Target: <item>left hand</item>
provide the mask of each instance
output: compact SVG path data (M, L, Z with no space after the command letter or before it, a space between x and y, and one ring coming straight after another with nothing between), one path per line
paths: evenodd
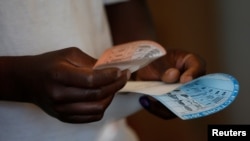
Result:
M182 50L167 50L167 54L164 56L160 58L143 68L136 72L136 80L142 80L146 81L149 80L158 81L162 81L168 83L173 83L177 82L184 83L189 81L197 77L205 74L206 72L206 65L205 61L201 57L196 54L187 52Z
M193 79L205 74L206 72L206 64L204 60L199 56L195 54L180 50L168 50L166 55L158 59L147 66L137 71L135 79L137 80L152 81L162 81L168 83L174 83L178 82L183 83L190 81ZM170 119L176 117L174 114L161 103L152 97L145 95L140 98L140 102L143 107L148 111L153 114L164 119Z

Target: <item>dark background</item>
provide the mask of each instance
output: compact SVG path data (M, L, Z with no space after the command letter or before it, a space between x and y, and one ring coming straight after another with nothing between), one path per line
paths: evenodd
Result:
M249 88L250 80L250 61L248 61L250 57L250 8L249 10L250 1L244 0L174 0L148 0L157 31L159 42L167 48L180 48L197 53L204 57L207 61L207 65L208 73L221 72L230 74L236 77L240 84L240 91L235 101L228 107L222 111L207 117L186 121L179 119L175 119L166 121L158 118L144 111L136 113L128 117L128 122L138 134L142 141L167 141L165 140L178 141L184 140L187 141L207 141L207 128L209 124L250 124L250 86Z

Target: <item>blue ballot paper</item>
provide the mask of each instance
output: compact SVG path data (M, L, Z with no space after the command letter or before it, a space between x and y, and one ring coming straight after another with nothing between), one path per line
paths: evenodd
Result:
M227 107L234 101L238 94L239 90L239 83L236 78L228 74L222 73L214 73L212 74L208 74L195 79L187 83L183 84L168 84L161 82L156 82L152 81L148 82L130 82L119 92L127 92L145 94L150 95L159 101L169 109L180 118L184 120L198 118L210 115L220 111Z
M174 84L167 84L162 82L148 81L130 81L117 93L130 93L128 92L150 95L159 101L169 109L180 118L184 120L202 117L215 113L227 107L234 101L238 94L239 88L239 84L237 80L232 76L228 74L222 73L216 73L212 74L208 74L195 79L187 83L183 84L178 83ZM145 66L156 59L166 54L167 52L162 46L155 42L144 40L140 41L136 41L116 46L116 47L107 49L101 56L93 68L96 69L100 69L112 67L116 67L122 70L128 69L131 73Z
M238 94L239 90L239 84L237 80L232 76L227 74L219 73L209 74L198 78L181 86L177 88L172 91L162 95L154 96L153 97L158 100L168 108L180 118L184 120L202 117L218 112L230 105L234 101Z

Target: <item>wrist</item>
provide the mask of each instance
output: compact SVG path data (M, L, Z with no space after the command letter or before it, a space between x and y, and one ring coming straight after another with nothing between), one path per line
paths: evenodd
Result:
M21 57L0 57L0 80L0 90L1 88L0 96L0 100L15 101L26 102L30 101L25 94L24 89L22 86L23 82L21 80L23 70L21 69L24 68L19 66L23 66L30 67L24 63L27 57L23 57L19 56Z

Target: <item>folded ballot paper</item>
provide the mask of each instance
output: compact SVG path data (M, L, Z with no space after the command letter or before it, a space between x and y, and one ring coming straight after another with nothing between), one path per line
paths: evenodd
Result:
M136 41L134 42L128 43L120 45L107 49L98 60L94 67L94 69L99 69L111 67L116 67L121 69L122 70L128 69L131 73L143 67L151 62L156 59L166 54L166 52L164 48L160 45L154 42L150 41Z
M167 84L163 82L157 81L128 81L124 88L119 91L119 93L138 93L152 96L159 101L169 109L180 118L184 120L193 119L202 117L210 115L220 111L227 107L234 101L238 94L239 90L239 84L237 80L232 76L228 74L222 73L215 73L202 76L184 84L177 83L173 84ZM99 59L93 69L100 69L110 67L116 67L122 70L128 69L133 72L143 67L151 62L167 53L162 46L154 42L148 41L138 41L129 43L116 46L105 51Z

